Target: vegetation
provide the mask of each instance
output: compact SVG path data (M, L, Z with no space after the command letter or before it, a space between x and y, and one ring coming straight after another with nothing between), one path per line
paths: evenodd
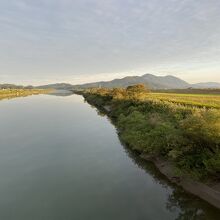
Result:
M215 108L220 109L220 95L206 94L183 94L165 93L151 93L145 98L150 99L148 98L157 99L163 101L170 102L178 104L188 105L194 107L198 107L202 108L204 107L211 108Z
M154 90L155 93L169 93L186 94L195 94L208 95L208 94L212 95L217 94L215 95L220 95L220 89L213 89L215 88L211 89L212 88L203 89L190 88L186 89L174 89L158 90Z
M47 93L51 90L35 89L0 89L0 100L2 99L9 98L7 99L12 98L23 96L34 95L40 94Z
M219 181L220 175L220 96L214 95L203 95L152 93L142 85L129 86L125 89L119 88L112 89L96 88L83 91L84 96L88 102L100 108L107 106L110 110L109 115L114 121L119 130L120 137L129 147L136 151L150 155L153 157L163 157L170 161L176 166L177 170L183 174L188 174L198 179L206 180L211 178Z

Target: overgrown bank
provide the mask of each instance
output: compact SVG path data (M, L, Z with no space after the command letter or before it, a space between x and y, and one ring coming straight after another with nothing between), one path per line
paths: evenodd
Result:
M92 89L83 91L82 93L87 101L100 109L107 111L109 116L112 118L119 131L120 138L132 149L137 151L143 156L150 158L162 158L162 161L168 161L175 169L175 176L185 176L207 183L211 182L219 183L220 175L220 113L218 109L212 108L200 108L164 101L157 98L153 99L148 95L148 91L141 85L128 87L127 89Z
M52 90L40 89L0 89L0 100L4 99L8 99L18 97L22 97L32 95L43 94L48 93Z

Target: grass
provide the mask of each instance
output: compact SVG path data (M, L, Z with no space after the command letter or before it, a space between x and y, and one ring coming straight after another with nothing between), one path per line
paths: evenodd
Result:
M200 94L187 94L169 93L148 93L150 94L146 94L145 99L157 99L162 101L174 103L178 104L191 106L203 108L204 107L211 108L220 109L220 95Z
M50 92L50 90L38 89L1 89L0 92L0 100L5 99L9 99L18 97L22 97L31 95L44 94Z

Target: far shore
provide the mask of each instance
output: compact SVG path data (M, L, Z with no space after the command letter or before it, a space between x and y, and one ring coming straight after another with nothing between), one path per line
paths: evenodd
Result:
M0 100L5 99L9 99L19 97L23 97L32 95L45 94L46 94L52 91L51 89L1 89L0 92Z

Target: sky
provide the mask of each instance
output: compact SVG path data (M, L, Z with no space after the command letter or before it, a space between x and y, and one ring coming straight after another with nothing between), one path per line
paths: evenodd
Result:
M119 78L129 75L141 75L148 73L159 75L173 75L181 78L191 83L210 81L220 82L220 0L0 0L0 83L31 84L35 85L59 82L68 82L74 84Z

